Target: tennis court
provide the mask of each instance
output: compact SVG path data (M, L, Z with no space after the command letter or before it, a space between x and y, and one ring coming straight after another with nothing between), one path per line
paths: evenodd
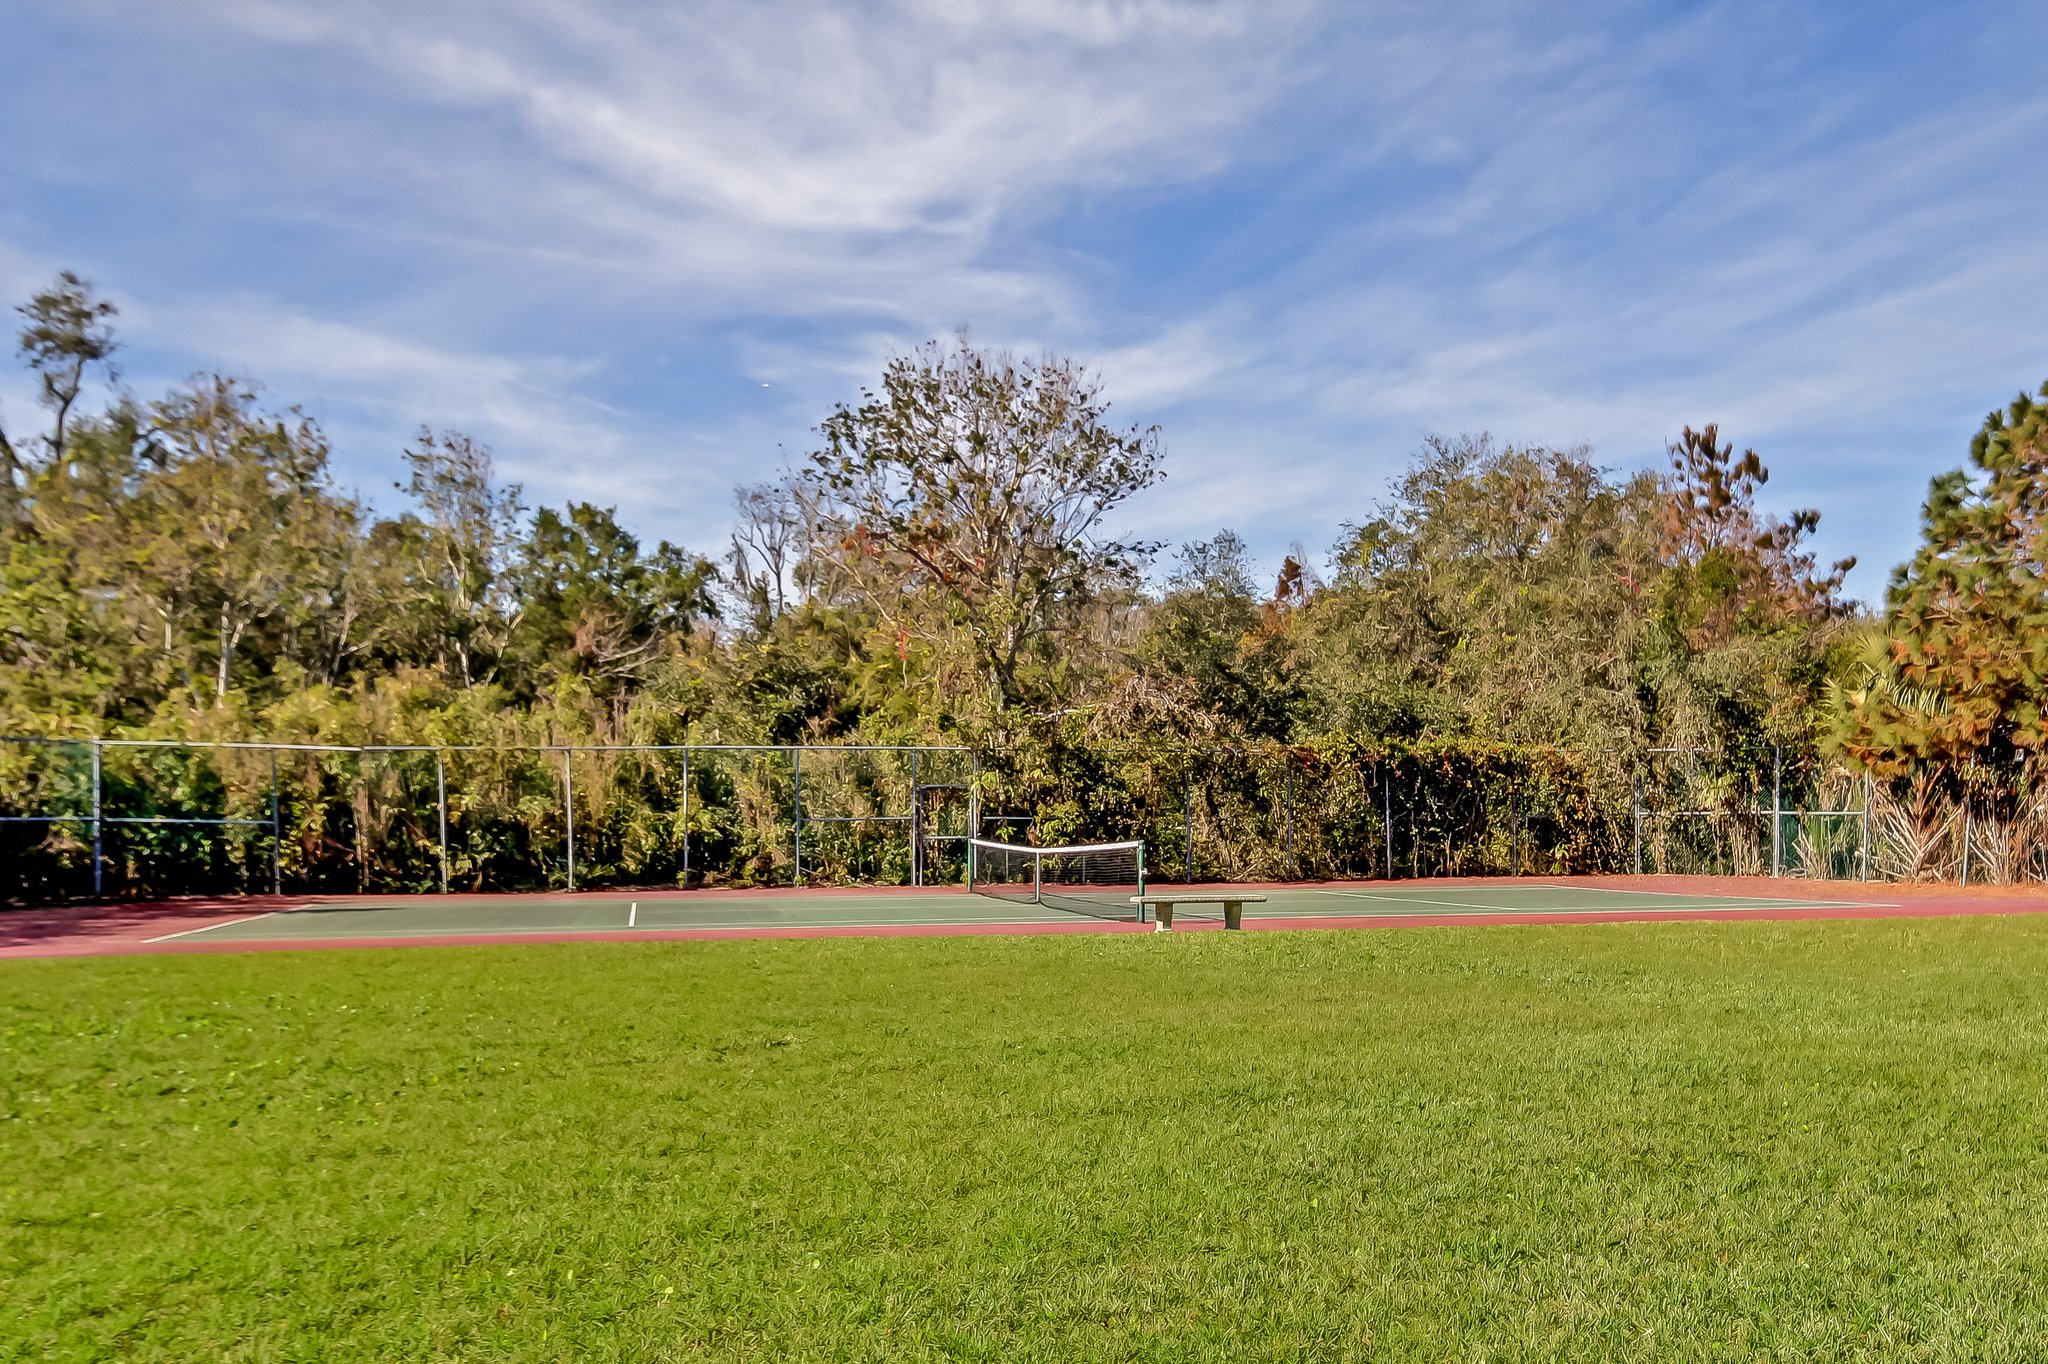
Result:
M1044 903L945 889L807 889L297 897L28 911L0 916L0 955L16 956L579 940L623 941L703 938L1152 932L1156 926L1106 903ZM1265 896L1244 908L1246 931L1498 924L1549 924L1698 919L1861 918L2043 912L2048 899L2024 894L1933 895L1895 886L1725 878L1625 877L1518 878L1201 887ZM1180 911L1176 932L1219 930L1218 917L1198 907ZM1154 894L1183 887L1152 884Z

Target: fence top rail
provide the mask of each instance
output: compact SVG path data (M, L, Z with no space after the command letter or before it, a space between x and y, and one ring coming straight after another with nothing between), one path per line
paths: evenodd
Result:
M287 752L373 753L668 752L882 752L948 754L973 754L977 750L965 745L871 744L764 744L742 743L493 745L483 744L376 744L348 745L274 741L229 741L0 735L0 743L117 747L224 749ZM1112 742L1087 746L1097 751L1123 751L1169 757L1235 756L1290 759L1306 755L1307 745L1283 744L1192 745L1171 743L1129 744ZM1359 755L1367 764L1386 764L1417 755L1390 751ZM1646 755L1697 755L1707 751L1699 748L1655 747L1638 751ZM1625 750L1607 749L1600 754L1582 753L1587 757L1618 754ZM1566 751L1527 745L1530 751Z
M974 751L962 746L920 745L828 744L801 745L753 744L507 745L336 745L281 742L233 741L204 741L165 739L59 738L37 736L0 735L0 743L10 743L116 747L220 749L286 752L369 753L603 753L720 751L773 753L810 752L878 752L968 754Z

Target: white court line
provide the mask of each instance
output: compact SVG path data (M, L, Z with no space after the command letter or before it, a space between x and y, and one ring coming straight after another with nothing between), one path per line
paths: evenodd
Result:
M629 918L627 927L630 929L636 927L637 913L637 902L633 902L629 907Z
M1442 905L1471 911L1475 914L1511 915L1528 914L1679 914L1748 909L1773 909L1793 907L1828 908L1903 908L1899 903L1788 900L1738 901L1731 900L1662 907L1642 905L1628 907L1578 906L1489 906L1416 897L1400 897L1360 892L1318 891L1314 893L1344 898L1355 898L1398 904ZM1268 911L1263 917L1286 917L1284 912Z
M1568 891L1588 891L1596 893L1631 895L1651 895L1672 898L1698 899L1707 898L1682 892L1669 892L1653 890L1538 882L1530 881L1527 887ZM1793 905L1817 904L1839 906L1859 905L1863 902L1820 901L1788 897L1773 897L1753 896L1748 898L1759 902Z
M144 940L148 944L160 943L182 938L220 928L257 922L288 912L280 910L250 917L225 920L195 928Z
M1087 921L1094 916L1074 915L1055 919L1039 918L998 918L966 920L892 920L865 922L819 921L781 922L746 921L677 923L650 925L650 931L693 931L699 929L771 928L873 928L896 927L972 927L987 924L1053 924Z
M1400 904L1422 904L1441 905L1497 913L1517 912L1510 908L1405 895L1378 894L1369 892L1318 890L1317 894L1346 898L1352 898L1381 901Z
M908 922L899 920L849 923L831 922L770 923L757 922L719 922L661 925L650 925L650 932L685 932L703 930L767 929L780 928L813 929L829 928L972 927L988 924L1021 925L1047 925L1072 921L1064 918L1055 920L1026 918L965 921ZM617 932L598 925L579 924L567 926L511 926L489 929L402 929L344 933L327 937L250 939L264 942L333 941L351 938L376 939L410 937L473 937L520 934L579 934Z

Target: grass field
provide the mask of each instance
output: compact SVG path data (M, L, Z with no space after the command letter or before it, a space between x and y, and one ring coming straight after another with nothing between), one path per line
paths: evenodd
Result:
M2014 1360L2048 1359L2048 920L2007 919L1440 929L1393 932L600 944L0 962L0 1357L55 1360L1255 1360Z

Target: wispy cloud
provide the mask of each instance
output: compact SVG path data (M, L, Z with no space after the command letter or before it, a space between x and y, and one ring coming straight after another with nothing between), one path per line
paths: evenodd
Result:
M1926 472L1956 458L1978 411L2048 366L2034 236L2048 192L2023 173L2048 124L2023 56L2048 23L1970 1L1931 14L1763 4L1530 6L1042 0L649 6L569 0L421 6L396 0L208 0L166 11L84 0L21 17L29 57L0 108L24 133L0 150L0 284L58 261L92 271L132 308L138 377L224 365L323 412L367 483L420 421L475 429L539 495L618 501L642 530L707 543L722 532L729 484L765 475L894 351L967 324L977 342L1073 352L1100 367L1121 419L1165 423L1173 477L1131 509L1142 531L1172 541L1235 525L1270 557L1297 537L1318 546L1367 507L1425 431L1487 429L1515 439L1594 440L1609 461L1651 462L1680 424L1714 418L1773 462L1773 494L1821 505L1832 546L1882 564L1904 552ZM54 96L87 81L105 96L82 108Z

